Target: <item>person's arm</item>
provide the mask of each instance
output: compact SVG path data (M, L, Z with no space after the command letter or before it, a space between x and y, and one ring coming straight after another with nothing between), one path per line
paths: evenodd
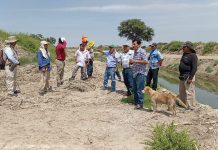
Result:
M42 54L39 50L37 53L37 57L38 65L39 67L43 67L42 60Z
M197 70L197 61L198 59L196 55L192 55L191 60L191 70L188 81L189 85L191 83L194 76Z
M18 60L14 57L13 51L9 48L6 48L4 52L9 60L14 64L18 64L16 65L20 64Z
M158 53L157 57L158 61L158 63L161 67L162 66L163 58L162 54L158 51L157 55Z
M139 64L148 64L148 63L145 52L140 52L142 53L141 56L141 60L130 59L129 63L132 64L134 63Z

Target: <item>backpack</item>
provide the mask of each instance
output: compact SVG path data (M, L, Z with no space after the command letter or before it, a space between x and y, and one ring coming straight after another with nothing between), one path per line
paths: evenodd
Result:
M4 53L2 49L0 51L0 70L5 70L5 63L6 63L4 59Z

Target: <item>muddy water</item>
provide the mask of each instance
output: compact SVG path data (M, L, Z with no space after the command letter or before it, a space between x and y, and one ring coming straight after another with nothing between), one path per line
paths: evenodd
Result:
M197 78L196 81L196 98L198 102L209 105L213 108L218 109L218 82L216 82L208 80L204 80ZM160 85L176 93L178 93L179 89L179 83L178 74L176 74L176 73L163 70L161 70L159 76L159 81L158 81Z

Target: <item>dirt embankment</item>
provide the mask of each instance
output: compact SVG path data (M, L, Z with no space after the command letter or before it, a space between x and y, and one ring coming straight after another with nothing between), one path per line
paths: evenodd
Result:
M197 75L203 78L208 78L208 77L212 80L217 80L218 78L218 55L204 56L198 55L198 64ZM182 55L172 54L164 54L165 59L163 64L164 68L175 71L179 72L178 71L178 69L181 57L182 57Z
M51 76L51 84L54 90L42 96L38 93L40 86L40 74L35 65L28 65L24 67L19 67L18 72L18 80L19 86L22 92L18 97L11 98L6 95L4 80L4 72L0 71L0 149L6 150L9 149L50 149L55 150L66 149L70 149L111 150L143 150L146 146L144 141L150 139L152 127L159 123L170 123L173 121L180 129L185 128L190 132L191 136L196 138L199 141L201 150L216 150L218 146L218 112L207 106L199 104L195 111L187 112L180 108L177 109L177 116L174 117L170 116L165 107L159 107L160 112L154 114L145 109L140 111L134 109L133 104L123 104L120 100L124 97L125 85L121 82L117 82L117 93L110 93L101 89L105 64L100 62L94 62L94 77L86 81L79 80L79 71L76 80L69 82L68 79L71 76L73 63L67 60L66 64L64 85L60 87L56 87L56 68L54 65Z

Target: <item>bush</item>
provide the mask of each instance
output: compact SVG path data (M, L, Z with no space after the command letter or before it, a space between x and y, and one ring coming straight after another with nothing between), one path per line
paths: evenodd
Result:
M6 40L9 35L10 34L2 30L0 30L0 39L2 40Z
M173 41L163 46L162 49L164 51L171 51L172 52L179 51L182 47L183 42L177 41Z
M208 73L209 73L213 72L213 68L209 66L204 70Z
M156 126L153 131L152 137L152 141L147 141L146 144L148 144L150 146L149 150L197 150L197 142L193 139L191 139L186 130L178 131L176 130L176 126L172 123L169 125L161 124Z
M216 42L208 42L210 43L206 43L203 50L203 54L207 54L212 52L215 46L218 45Z

